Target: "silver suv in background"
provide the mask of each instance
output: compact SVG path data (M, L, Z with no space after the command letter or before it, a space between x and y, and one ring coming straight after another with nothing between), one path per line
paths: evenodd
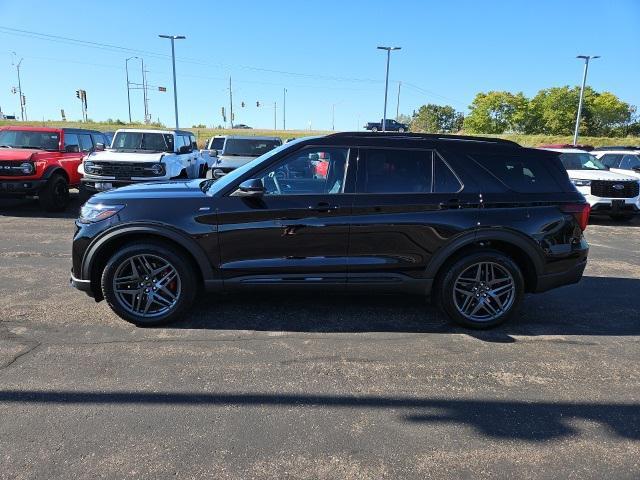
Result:
M225 137L222 150L215 149L216 153L209 149L210 155L215 156L213 164L211 168L213 178L218 178L268 152L281 145L282 141L279 137L259 136L243 136L231 135ZM218 137L215 137L209 141L212 146Z

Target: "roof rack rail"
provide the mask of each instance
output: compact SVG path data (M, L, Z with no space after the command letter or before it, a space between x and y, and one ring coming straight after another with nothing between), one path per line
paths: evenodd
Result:
M327 135L328 137L355 138L406 138L430 140L461 141L468 142L489 143L520 147L522 146L513 141L494 137L470 136L465 135L445 134L415 133L383 132L338 132Z

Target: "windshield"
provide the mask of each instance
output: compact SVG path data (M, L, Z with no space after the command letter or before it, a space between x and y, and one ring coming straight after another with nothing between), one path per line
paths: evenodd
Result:
M312 137L302 137L273 149L261 156L234 170L217 180L208 180L201 185L202 190L213 195L219 192L235 181L249 171L283 150L290 148L301 141L308 139Z
M173 136L169 134L157 133L127 132L117 132L112 143L112 148L119 150L139 150L161 152L174 152L174 147Z
M21 131L23 130L5 130L0 132L0 148L18 148L37 149L51 151L59 151L59 134L55 132Z
M566 170L607 170L609 169L595 157L588 153L561 153L560 159Z
M223 155L242 156L246 156L257 157L266 153L282 144L280 140L263 140L239 138L228 138L224 147Z

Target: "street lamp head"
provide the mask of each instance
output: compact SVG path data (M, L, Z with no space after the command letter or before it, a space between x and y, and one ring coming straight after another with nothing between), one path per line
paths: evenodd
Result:
M399 50L402 48L400 47L394 47L378 46L377 49L385 50L390 51L395 50Z
M575 57L577 58L587 60L600 58L600 56L598 55L591 56L587 55L579 55Z
M179 39L186 39L186 37L185 36L177 35L159 35L160 38L164 38L176 40Z

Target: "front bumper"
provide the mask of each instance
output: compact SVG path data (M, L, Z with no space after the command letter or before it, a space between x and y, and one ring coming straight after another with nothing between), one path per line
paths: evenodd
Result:
M90 192L95 193L133 184L140 183L160 182L170 180L170 177L166 176L164 177L150 177L126 179L118 179L94 177L86 177L81 179L82 188Z
M583 195L591 207L591 215L640 214L640 196L629 198L614 198L600 197L592 195L590 187L578 187L578 189Z
M91 289L91 280L84 280L74 277L72 272L70 275L70 285L75 288L86 293L91 297L94 297L93 291Z
M25 196L36 195L46 185L47 181L46 179L31 180L13 179L12 180L0 179L0 196L5 197Z

